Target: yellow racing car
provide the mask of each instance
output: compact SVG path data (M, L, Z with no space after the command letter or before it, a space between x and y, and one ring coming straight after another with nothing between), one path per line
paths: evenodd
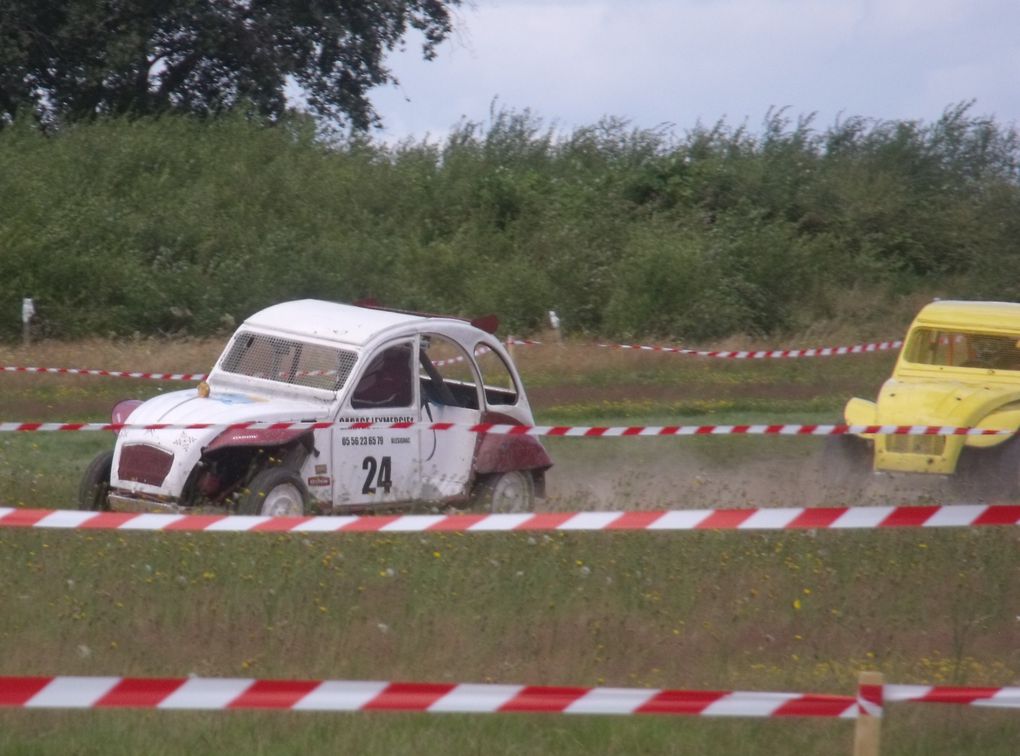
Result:
M922 308L909 328L892 375L883 385L876 402L853 397L844 408L845 422L852 425L911 425L971 427L1020 430L1020 304L985 301L935 301ZM828 454L834 478L864 471L950 475L963 491L992 496L1017 496L1020 492L1020 443L1015 434L979 436L912 435L869 435L832 437Z

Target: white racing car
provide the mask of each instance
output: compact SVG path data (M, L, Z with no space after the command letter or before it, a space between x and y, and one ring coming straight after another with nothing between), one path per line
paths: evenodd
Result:
M516 368L493 334L495 317L473 322L313 300L277 304L251 316L236 330L206 381L197 388L172 392L145 401L125 400L113 409L113 422L133 425L215 423L221 427L202 430L123 428L112 451L100 453L84 472L79 493L79 508L182 512L215 504L243 514L290 515L359 511L427 503L475 503L489 512L528 511L544 492L544 473L553 463L535 437L450 430L386 427L394 423L531 424L535 423ZM299 428L226 430L221 426L245 422L331 421L339 425L319 429ZM341 425L366 421L380 426L349 431Z

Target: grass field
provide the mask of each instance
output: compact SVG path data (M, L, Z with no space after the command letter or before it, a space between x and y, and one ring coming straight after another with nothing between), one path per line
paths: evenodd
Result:
M459 534L274 536L0 531L3 611L0 615L0 674L183 675L596 685L853 693L858 670L879 668L890 682L1014 686L1020 679L1020 539L1014 529L992 529L898 532ZM484 753L849 754L853 727L845 722L539 716L233 714L13 711L0 713L0 753ZM848 395L873 395L893 364L891 355L736 363L570 346L517 350L539 423L624 424L835 421ZM552 440L549 509L756 506L950 500L936 484L876 481L854 495L827 488L818 439L724 438ZM1020 751L1020 720L1012 713L907 704L887 709L882 754L1015 754ZM112 442L108 434L29 434L0 439L0 502L21 506L69 506L82 468L96 451ZM166 390L171 385L115 379L0 375L0 420L104 420L115 399ZM208 369L220 342L139 343L42 344L34 352L0 348L2 363L183 371Z

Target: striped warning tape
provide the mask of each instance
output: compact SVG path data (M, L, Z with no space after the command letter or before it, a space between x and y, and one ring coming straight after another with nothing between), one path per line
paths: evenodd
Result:
M848 346L759 350L701 350L683 347L651 345L604 343L596 343L592 345L601 348L666 353L703 357L731 359L770 359L839 356L868 354L899 349L903 343L901 339ZM544 345L544 342L510 337L506 343L510 345L521 346Z
M961 687L910 685L884 685L884 698L886 702L915 702L957 704L1003 708L1020 708L1020 687Z
M396 711L442 713L500 713L519 712L606 715L654 714L671 715L764 717L822 717L852 719L857 715L856 699L850 696L773 692L711 691L593 687L578 687L325 680L272 680L192 677L184 678L79 677L67 676L33 677L1 676L0 681L0 707L37 708L121 708L221 710L234 709L279 709L295 711Z
M884 341L850 346L765 350L703 350L666 346L599 343L592 345L601 348L668 353L704 357L732 359L768 359L837 356L865 354L893 350L902 347L902 341ZM208 373L188 373L94 369L79 368L0 365L0 372L112 377L172 381L199 381L208 379ZM545 342L511 337L504 342L509 346L541 346ZM435 362L440 365L461 361L463 356ZM322 374L318 371L309 374Z
M1020 709L1020 687L965 688L910 685L865 686L875 688L862 712L860 691L857 696L805 693L481 684L327 680L286 680L189 677L167 678L104 676L0 676L0 708L128 708L182 710L272 709L298 711L397 711L439 713L546 713L608 715L658 714L667 715L761 717L815 717L853 719L861 715L881 716L881 702L942 703Z
M871 343L849 346L796 349L754 350L699 350L687 348L650 345L606 344L600 343L595 345L602 348L670 353L702 357L734 359L767 359L839 356L865 354L899 349L904 342L897 340Z
M39 367L29 367L6 365L0 365L0 371L6 372L23 373L71 375L112 377L176 381L199 381L204 380L209 376L204 373L175 373L131 371L122 371L95 369L69 368Z
M508 435L563 437L648 437L726 435L757 435L816 436L847 435L1010 436L1017 430L960 426L807 424L676 425L670 426L547 426L486 423L462 424L443 422L422 422L248 421L233 423L156 423L146 424L78 422L0 422L0 432L47 432L153 430L256 430L319 429L334 428L341 431L375 429L454 431Z
M857 711L858 717L869 717L880 718L883 714L884 699L883 692L883 685L875 683L867 683L859 682L857 693Z
M713 509L639 511L596 511L559 513L327 516L283 517L236 515L108 512L0 507L0 527L135 531L278 532L310 533L367 532L403 533L438 532L482 533L516 531L630 531L868 529L1004 526L1020 524L1020 505L959 505L936 505L853 507Z
M511 336L506 339L505 344L508 346L540 346L545 345L545 342L534 340L517 338Z

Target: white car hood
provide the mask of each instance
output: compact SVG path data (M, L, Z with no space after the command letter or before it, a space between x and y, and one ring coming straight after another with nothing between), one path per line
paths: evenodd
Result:
M256 395L217 391L203 398L192 389L173 392L150 399L139 406L130 414L127 423L131 425L165 423L182 424L205 423L227 424L250 421L319 420L328 414L328 406L320 402L295 400L290 398L272 398ZM125 431L135 433L145 431Z

